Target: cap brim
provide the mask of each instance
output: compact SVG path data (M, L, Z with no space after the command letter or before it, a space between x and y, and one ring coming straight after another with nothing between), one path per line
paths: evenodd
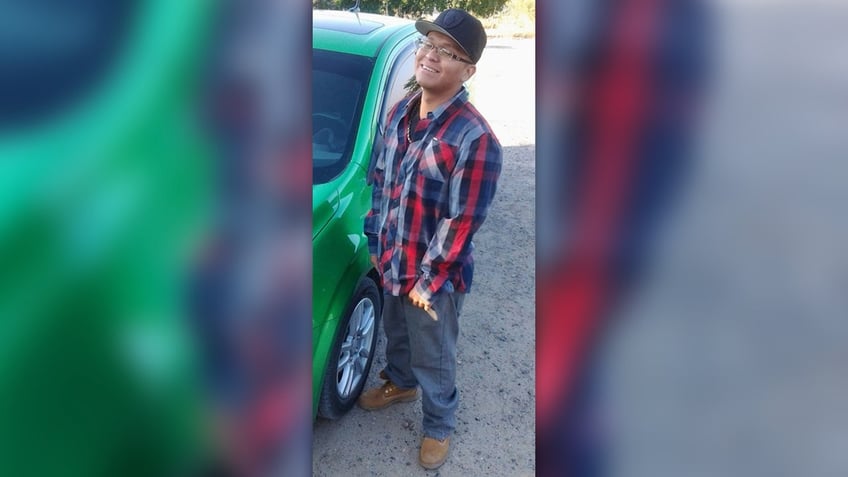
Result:
M422 35L427 36L429 33L434 31L447 36L455 42L465 54L469 58L473 57L471 55L456 38L443 28L432 22L425 20L418 20L414 23L416 28Z

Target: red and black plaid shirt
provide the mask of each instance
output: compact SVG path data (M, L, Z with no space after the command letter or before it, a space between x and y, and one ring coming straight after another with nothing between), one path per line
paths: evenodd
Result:
M472 238L486 217L494 196L502 162L502 148L487 122L468 100L467 90L463 87L452 99L435 110L429 117L410 128L410 116L417 115L420 93L404 98L389 112L384 147L377 158L373 178L372 208L364 222L370 253L378 257L384 289L395 297L408 294L413 288L428 301L440 290L467 292L473 275Z

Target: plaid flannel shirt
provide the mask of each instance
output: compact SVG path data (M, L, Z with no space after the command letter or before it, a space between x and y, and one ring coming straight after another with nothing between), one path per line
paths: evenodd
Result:
M383 146L376 159L373 178L372 207L365 220L364 228L370 253L378 258L384 289L393 296L407 295L413 288L428 301L443 287L450 291L468 292L473 274L472 237L485 219L494 196L502 162L502 148L487 122L468 100L468 91L463 87L452 99L433 111L429 124L408 142L409 114L416 114L421 92L403 99L389 112Z

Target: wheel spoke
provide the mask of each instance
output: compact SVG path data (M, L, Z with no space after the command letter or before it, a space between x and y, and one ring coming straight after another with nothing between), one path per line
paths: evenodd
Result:
M353 310L349 323L348 332L349 336L354 336L358 333L362 318L362 311L359 305Z
M362 321L360 328L361 334L365 335L369 333L373 328L375 317L373 307L369 307L368 311L365 315L365 317Z
M342 344L340 348L340 354L351 353L349 352L355 351L353 348L353 340L349 335L347 338Z
M344 353L340 355L337 370L341 370L349 365L350 361L355 358L355 354L348 352L349 353Z
M343 398L347 398L351 392L352 386L352 382L355 374L351 368L351 366L346 366L342 374L342 378L340 381L339 388L340 394Z

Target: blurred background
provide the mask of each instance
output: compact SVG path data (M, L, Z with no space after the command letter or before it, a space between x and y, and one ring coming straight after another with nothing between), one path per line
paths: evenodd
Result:
M848 199L848 102L848 65L841 50L847 39L848 5L837 1L746 0L698 1L537 1L539 46L537 216L537 469L539 475L698 476L844 475L848 466L848 382L842 370L848 350L846 221L839 205Z
M270 469L292 475L308 473L310 412L308 367L310 268L308 165L308 126L298 119L309 114L308 72L309 12L306 2L111 0L7 0L0 2L0 377L0 474L20 476L95 476L270 475Z

